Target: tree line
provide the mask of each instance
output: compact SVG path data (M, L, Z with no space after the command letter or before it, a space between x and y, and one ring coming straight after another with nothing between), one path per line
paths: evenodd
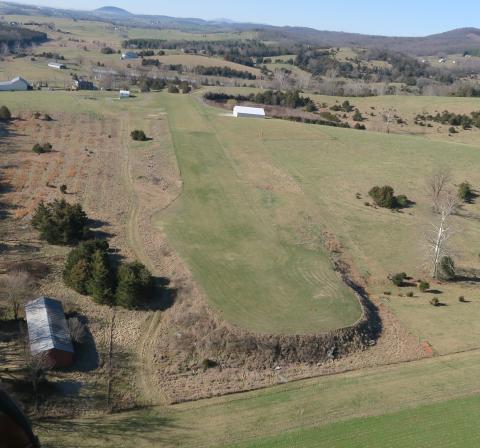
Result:
M212 92L208 92L203 96L207 100L224 103L230 100L233 100L241 102L251 102L261 104L276 106L281 106L291 108L305 108L310 111L316 110L315 102L308 97L300 95L300 91L279 91L267 90L263 92L253 93L247 95L233 95L222 93Z

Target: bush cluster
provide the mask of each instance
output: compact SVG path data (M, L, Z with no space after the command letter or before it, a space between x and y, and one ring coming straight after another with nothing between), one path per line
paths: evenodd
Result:
M109 256L108 251L109 247L108 242L99 240L90 240L82 242L68 254L64 269L63 276L65 284L81 294L91 296L97 303L107 305L116 305L131 309L136 308L150 299L153 293L154 284L153 277L143 264L138 262L122 263L117 269Z
M382 186L384 187L375 186L369 191L369 195L373 200L377 206L384 208L393 209L406 208L409 204L409 199L404 195L395 196L394 189L390 186Z
M38 154L48 153L52 151L53 147L49 142L43 144L37 143L32 147L32 151Z
M131 132L131 138L136 141L146 141L147 139L147 137L143 130L135 130Z
M474 194L472 189L470 183L465 181L466 182L461 183L458 190L458 195L461 200L468 203L472 201Z
M456 274L456 270L454 260L449 256L445 256L441 259L440 264L440 276L445 280L452 280L455 278Z
M407 274L403 272L404 273L398 273L392 276L392 282L395 286L400 287L404 286L404 283L407 278L408 278Z
M32 218L32 226L40 232L40 238L47 241L49 244L66 245L74 244L89 237L91 233L88 223L88 219L80 204L70 205L63 199L46 204L42 201L38 206L35 211Z

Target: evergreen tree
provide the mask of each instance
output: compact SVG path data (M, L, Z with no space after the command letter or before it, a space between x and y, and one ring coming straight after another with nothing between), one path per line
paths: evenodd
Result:
M151 297L153 293L153 278L144 265L138 262L133 262L124 264L119 269L117 278L118 280L116 295L116 304L130 309L138 307L139 305L148 301Z
M87 285L87 293L98 303L103 304L107 304L111 303L112 295L112 280L107 253L105 251L97 250L93 254L90 264L90 276Z

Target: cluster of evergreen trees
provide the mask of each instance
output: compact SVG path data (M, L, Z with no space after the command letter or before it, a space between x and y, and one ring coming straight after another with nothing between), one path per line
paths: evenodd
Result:
M63 199L48 204L40 203L32 218L32 226L40 232L40 238L51 244L68 245L76 245L67 256L63 274L65 284L81 294L91 296L97 303L109 305L119 305L130 309L139 307L151 299L154 289L154 280L147 268L139 262L135 262L115 264L109 253L108 241L91 239L92 233L88 225L88 217L79 204L70 205Z
M251 102L261 104L276 106L281 106L291 108L305 108L310 111L317 110L312 98L301 96L299 91L276 91L268 90L263 92L253 93L249 95L231 95L223 93L207 92L204 96L205 99L212 101L224 103L230 100L235 100L241 102Z
M63 245L75 244L91 236L91 232L88 223L87 216L79 204L69 204L63 199L61 200L55 200L48 204L41 202L38 206L32 218L32 226L40 232L40 238L46 241L50 244Z
M64 268L63 277L65 284L81 294L91 296L97 303L107 305L116 305L131 309L136 308L147 302L153 294L154 284L153 277L143 264L138 262L122 263L118 267L113 263L108 251L109 247L108 242L101 240L89 240L81 243L69 253Z

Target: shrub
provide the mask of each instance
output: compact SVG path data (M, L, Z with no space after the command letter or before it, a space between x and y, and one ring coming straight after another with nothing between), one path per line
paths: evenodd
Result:
M172 84L171 83L168 87L168 91L169 93L173 93L178 94L179 92L179 90L176 85Z
M12 117L11 114L10 110L5 106L1 106L0 109L0 121L10 121Z
M366 130L366 126L364 124L360 123L356 123L354 127L354 129L359 130Z
M439 298L435 297L431 299L430 302L431 305L434 306L438 307L440 304Z
M452 280L456 275L456 271L454 262L452 258L448 256L446 256L441 259L440 265L440 269L441 277L446 280Z
M410 291L405 295L410 298L414 297L414 293L411 291Z
M110 47L107 46L107 47L102 48L101 51L102 54L114 54L116 53L115 50Z
M408 198L404 195L394 196L394 189L390 186L387 185L382 187L376 186L369 191L369 195L373 200L379 207L391 209L402 208L406 207L410 204Z
M352 118L353 118L354 121L360 122L364 120L364 119L360 111L358 110L356 110Z
M66 194L67 192L67 186L64 184L63 183L60 187L60 191L62 194Z
M407 196L403 195L398 195L400 196L396 196L396 206L399 208L403 208L408 207L409 203Z
M53 119L49 114L45 113L43 117L43 120L46 121L53 121Z
M418 286L421 292L425 292L430 288L430 284L428 282L424 281L420 281L420 282Z
M459 132L454 128L456 127L450 127L449 129L449 133L451 134L455 134Z
M464 296L460 296L458 300L459 300L460 303L466 303L466 300Z
M46 204L42 201L38 206L33 215L32 220L32 226L40 232L40 238L47 241L49 244L68 245L87 239L91 232L88 223L88 219L80 204L70 205L63 199Z
M461 200L465 202L471 202L473 198L473 192L471 186L468 182L464 181L466 182L461 183L458 190L458 195Z
M395 205L395 201L394 190L391 186L385 186L381 187L375 186L369 191L369 195L378 206L385 208L393 209Z
M146 141L147 139L146 134L141 130L135 130L131 132L131 138L136 141Z
M117 278L118 283L115 296L116 304L129 309L133 309L138 307L143 303L147 302L152 296L154 287L153 278L151 274L144 265L138 262L133 262L121 265L118 271Z
M387 296L391 296L392 292L391 294L391 291L385 291L383 294Z
M402 287L404 284L404 282L407 277L406 273L396 273L392 278L392 282L395 286Z
M52 151L53 147L49 142L42 144L37 143L33 146L32 151L38 154L48 153Z

